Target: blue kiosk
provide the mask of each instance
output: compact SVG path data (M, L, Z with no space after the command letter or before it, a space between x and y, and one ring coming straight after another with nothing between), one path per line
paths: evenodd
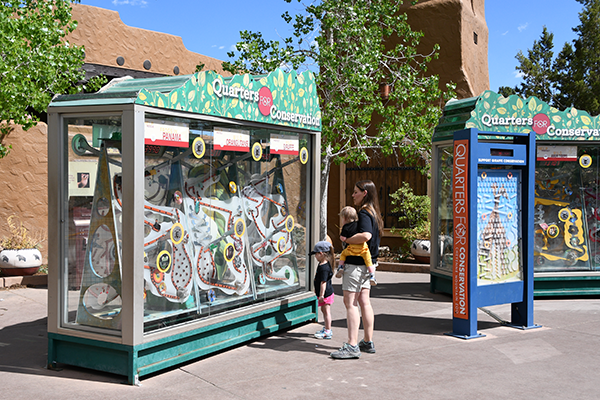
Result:
M448 335L468 339L485 336L477 332L477 307L511 303L511 320L509 325L521 329L527 329L539 327L533 323L533 254L534 232L533 227L535 164L535 135L519 133L482 132L474 128L454 132L452 156L447 158L442 168L451 174L451 186L445 196L441 194L446 204L451 201L453 236L440 238L440 247L452 246L453 331Z

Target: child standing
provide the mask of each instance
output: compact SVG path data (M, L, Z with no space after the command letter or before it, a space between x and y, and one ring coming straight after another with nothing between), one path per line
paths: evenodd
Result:
M358 256L362 257L368 270L370 275L369 278L371 286L376 286L377 282L375 278L375 267L373 266L371 254L367 243L360 244L348 244L341 254L338 268L336 274L337 279L342 277L345 261L347 256ZM340 216L343 227L340 235L344 240L358 233L358 215L356 211L353 207L347 206L340 211Z
M309 255L314 255L319 263L314 280L315 293L318 298L318 304L324 317L324 326L322 330L315 333L315 337L319 339L332 339L331 322L332 322L331 311L331 305L334 301L334 294L331 279L333 275L333 271L334 255L333 248L329 242L325 241L320 241L315 244L313 251L310 252Z

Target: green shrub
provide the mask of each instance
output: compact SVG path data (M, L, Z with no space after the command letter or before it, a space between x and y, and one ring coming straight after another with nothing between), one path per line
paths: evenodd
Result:
M403 182L403 185L395 192L390 195L391 199L391 203L394 207L390 212L399 214L398 221L398 227L392 227L391 232L400 236L403 240L400 249L402 253L408 255L410 252L410 247L413 241L419 239L429 239L431 234L429 215L431 208L431 198L427 195L415 195L413 190L407 182Z

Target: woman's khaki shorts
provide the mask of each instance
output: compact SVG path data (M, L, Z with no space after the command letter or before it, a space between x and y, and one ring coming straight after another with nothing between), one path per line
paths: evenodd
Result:
M357 293L364 289L370 289L371 285L369 280L370 274L369 276L368 268L364 265L345 264L344 268L342 286L343 291L347 291Z

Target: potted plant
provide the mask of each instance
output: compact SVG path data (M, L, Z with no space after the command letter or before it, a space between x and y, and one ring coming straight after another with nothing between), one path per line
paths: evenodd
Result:
M42 256L40 250L41 244L45 239L44 233L31 234L27 228L22 223L17 223L15 215L11 215L7 219L9 234L0 239L0 269L4 275L15 276L23 276L36 274L42 264Z
M399 228L393 227L391 231L402 238L401 252L406 255L410 252L416 260L420 262L429 263L431 246L430 241L430 224L429 215L431 208L431 201L428 195L415 195L408 183L403 182L403 185L395 192L390 195L391 199L391 203L394 207L390 212L398 214Z

